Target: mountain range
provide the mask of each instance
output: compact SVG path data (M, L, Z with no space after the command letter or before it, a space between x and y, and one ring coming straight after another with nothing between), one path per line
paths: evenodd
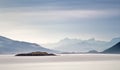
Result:
M59 51L63 52L88 52L94 50L97 52L97 51L100 52L105 51L102 53L106 52L104 53L109 53L110 50L111 52L111 50L115 52L116 50L116 52L119 51L120 45L120 40L119 36L118 38L113 38L112 40L108 41L103 41L95 40L94 38L86 40L74 39L72 39L66 38L62 40L57 43L44 45L46 48L46 46L49 47L53 47L52 50L50 49L45 48L40 45L39 45L35 43L31 43L22 41L18 41L14 40L1 36L0 37L0 54L10 54L25 53L38 51L51 53L55 53ZM119 43L116 45L114 44ZM57 49L58 51L56 51ZM114 45L116 46L113 46Z
M51 52L55 52L55 51L45 48L35 43L32 43L20 41L13 40L2 36L0 36L0 54L13 54L20 53L33 52L38 51Z
M116 37L118 38L113 38L112 40L108 41L104 41L96 40L93 38L86 40L74 39L66 38L56 43L49 44L43 45L46 47L50 47L55 50L59 50L65 52L88 52L92 50L97 50L95 51L102 52L104 50L109 48L119 42L120 42L120 37Z

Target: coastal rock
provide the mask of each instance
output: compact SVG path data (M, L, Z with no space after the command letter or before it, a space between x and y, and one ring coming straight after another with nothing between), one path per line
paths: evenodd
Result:
M17 54L14 56L55 56L55 54L44 52L32 52L30 53L25 53Z

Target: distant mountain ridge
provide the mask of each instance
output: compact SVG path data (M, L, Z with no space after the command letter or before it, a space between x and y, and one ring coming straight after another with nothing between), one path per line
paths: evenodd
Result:
M108 41L102 41L96 40L93 38L86 40L72 39L66 38L57 43L48 45L50 47L54 47L54 50L48 49L41 46L35 43L32 43L20 41L13 40L2 36L0 36L0 54L9 54L24 53L33 52L37 51L46 52L52 52L50 53L56 52L55 50L66 52L88 52L92 50L94 50L100 52L110 48L112 46L119 42L120 42L120 38L118 37L119 38L114 38L110 41L106 42Z
M109 48L115 44L119 42L120 42L120 37L116 38L114 38L110 41L102 41L96 40L93 38L87 40L73 39L66 38L62 40L57 43L49 44L43 46L52 47L54 48L52 49L59 50L65 52L88 52L92 50L97 50L95 51L102 52L104 50Z
M113 46L109 48L102 52L105 53L115 53L115 54L119 53L120 55L120 42L119 42Z
M20 41L16 41L2 36L0 36L0 54L13 54L20 53L33 52L37 51L50 52L54 52L54 51L43 47L35 43L32 43Z

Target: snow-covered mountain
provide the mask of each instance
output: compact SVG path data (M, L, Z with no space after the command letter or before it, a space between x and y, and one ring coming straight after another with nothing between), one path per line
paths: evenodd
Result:
M0 36L0 54L11 54L22 53L31 52L38 51L51 52L55 52L55 51L45 48L37 44L33 43L26 42L18 41L13 40L2 36Z
M62 40L57 43L49 44L44 45L44 46L49 47L53 47L53 49L62 51L67 52L87 52L91 50L95 50L100 52L111 47L112 46L117 43L120 42L120 38L115 38L110 41L103 41L95 40L94 38L86 40L74 39L73 39L66 38Z

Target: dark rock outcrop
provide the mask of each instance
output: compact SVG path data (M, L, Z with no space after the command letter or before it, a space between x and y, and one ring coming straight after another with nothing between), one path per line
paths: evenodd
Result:
M27 53L17 54L14 56L55 56L55 54L50 53L50 54L46 52L30 52L32 53Z

